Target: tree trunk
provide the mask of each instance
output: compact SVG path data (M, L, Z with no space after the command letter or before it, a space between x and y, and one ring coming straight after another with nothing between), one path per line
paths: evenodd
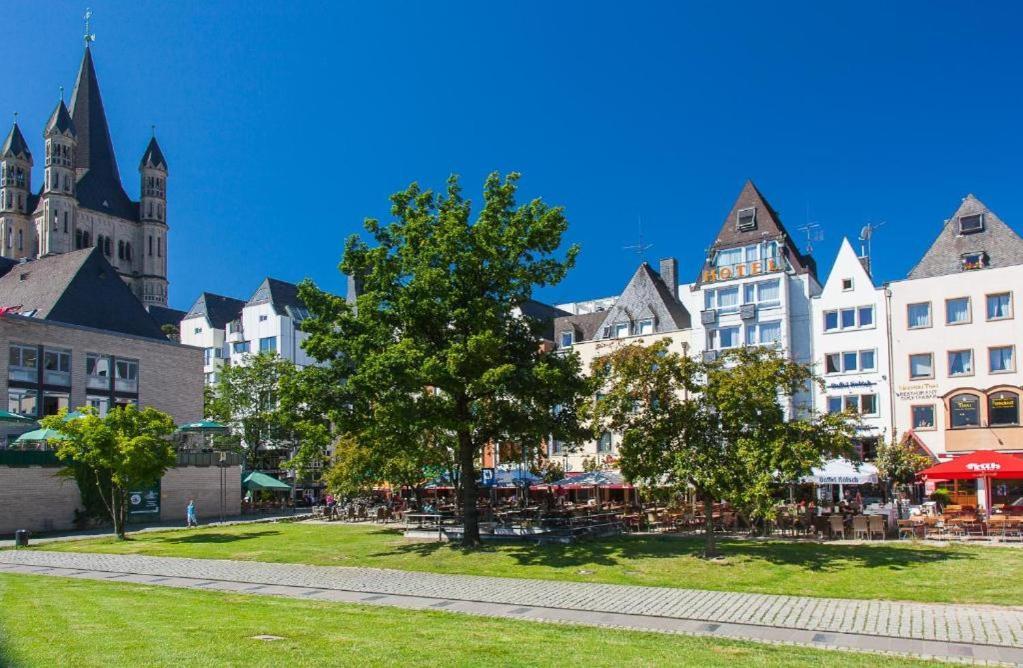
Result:
M708 494L703 494L703 502L705 517L705 537L706 541L705 550L705 558L713 558L718 556L715 540L712 514L713 508L713 498Z
M125 534L122 517L122 505L123 501L119 492L116 488L112 486L111 491L111 513L113 522L113 526L116 537L121 540L125 539Z
M463 517L463 531L462 546L470 548L477 547L481 544L477 503L478 493L475 471L476 470L474 458L475 451L473 447L471 437L468 431L458 431L461 500Z

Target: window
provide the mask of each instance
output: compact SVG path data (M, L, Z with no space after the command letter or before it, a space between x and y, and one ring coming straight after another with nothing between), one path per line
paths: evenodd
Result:
M838 329L838 311L829 311L824 313L824 327L825 331L830 331Z
M875 394L865 394L860 396L860 413L863 415L872 416L878 414L878 396Z
M54 415L60 412L60 410L69 408L69 395L66 393L45 392L43 396L42 405L42 410L41 415L44 416Z
M574 341L573 331L565 331L560 333L560 346L563 348L567 348L572 346Z
M876 350L862 350L860 351L848 351L837 353L830 353L825 356L825 373L829 374L876 371Z
M842 358L841 353L830 353L825 356L825 373L830 374L840 373L842 370Z
M747 325L746 330L746 345L767 344L774 344L780 342L781 336L781 325L780 321L776 321Z
M35 390L30 390L18 388L10 388L8 392L9 397L8 410L14 413L30 417L38 417L38 392Z
M984 216L982 213L959 217L959 234L962 235L976 233L984 230Z
M987 320L999 320L1012 318L1012 314L1011 293L1000 293L987 295L986 299L987 305Z
M276 337L265 337L259 339L259 346L260 352L276 352L277 346Z
M86 355L86 375L87 387L93 389L104 389L109 390L111 386L111 357L104 355L90 353Z
M974 427L979 426L979 399L976 395L968 394L959 394L951 398L949 403L950 411L951 428L955 428Z
M153 255L153 239L152 235L148 235L148 254L151 258Z
M948 356L948 372L949 376L966 376L973 375L973 365L972 350L958 350L956 351L949 351Z
M853 290L854 285L853 283L853 279L849 278L844 278L846 279L842 279L842 283L841 283L843 291L849 291Z
M860 403L859 398L855 395L848 395L843 398L844 402L844 409L846 412L857 413L859 412L859 407Z
M597 453L608 453L612 452L612 436L610 432L603 432L600 437L597 444Z
M726 349L736 347L740 345L740 329L737 325L733 327L726 327L709 331L709 349Z
M740 231L746 231L756 229L756 210L754 206L749 208L741 209L737 212L737 229Z
M950 325L963 324L971 322L970 298L966 297L946 300L946 324Z
M630 331L630 327L629 323L616 323L614 326L614 338L623 338L629 336Z
M1015 392L1003 392L992 393L988 399L988 422L989 426L1019 425L1019 397Z
M235 354L247 353L250 351L250 341L240 341L232 343L232 349Z
M215 347L212 347L204 349L204 364L208 365L212 364L214 360L222 358L222 349Z
M847 308L834 311L828 311L824 312L824 325L825 331L843 330L870 327L874 326L874 306L861 306L863 307Z
M652 334L654 330L654 326L653 319L648 319L650 318L639 321L638 326L638 334L645 335Z
M856 313L855 309L842 309L840 312L840 323L842 329L854 328L856 325Z
M47 348L43 350L43 382L47 385L61 385L66 386L71 385L71 350L55 350L51 348Z
M138 392L138 380L139 364L137 360L115 359L115 390L127 392Z
M118 240L118 259L122 260L125 259L125 245L123 240Z
M110 406L110 398L106 396L96 395L86 395L86 403L95 410L100 417L104 417L108 413Z
M157 243L157 257L162 257L162 237L158 236L157 237L156 239Z
M776 279L757 283L747 284L744 287L744 296L743 303L749 304L754 303L764 307L777 306L780 302L780 281Z
M930 302L909 304L907 307L908 320L907 325L909 329L925 328L932 326L931 317L931 306Z
M194 334L197 334L195 335L201 334L203 330L202 329L201 327L195 327L194 330Z
M852 352L846 352L842 354L843 362L843 370L847 372L858 371L858 353L854 351Z
M876 371L876 352L872 350L859 351L860 371Z
M238 320L234 320L228 323L227 328L228 333L237 333L242 331L241 322Z
M827 400L828 414L835 414L843 412L843 402L841 397L828 397Z
M268 317L267 315L263 314L264 315L259 315L258 320L261 322L267 321Z
M602 338L607 339L611 338L611 329L610 325L608 325L603 327L602 332Z
M933 353L922 353L909 355L910 379L922 379L933 378L934 374L933 365Z
M735 248L733 249L727 249L718 251L714 263L716 267L731 267L742 263L743 259L743 248Z
M1011 372L1015 370L1014 357L1014 346L1002 346L989 348L989 369L990 373L1000 373Z
M961 269L964 271L968 271L981 269L987 266L988 262L987 254L982 251L964 253L961 257Z
M15 344L10 344L9 355L9 379L31 382L38 382L38 348L34 346Z
M934 405L917 405L911 406L911 419L913 429L933 429L935 426L935 410Z
M858 326L862 328L872 326L874 323L874 307L872 306L858 307L858 315L859 319Z
M734 312L738 310L739 302L739 289L736 285L735 287L723 288L716 290L717 308L722 312Z

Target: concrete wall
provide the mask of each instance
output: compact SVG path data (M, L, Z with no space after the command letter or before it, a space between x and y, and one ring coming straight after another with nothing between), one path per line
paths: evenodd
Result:
M59 531L73 528L74 511L81 506L81 497L75 480L59 477L57 468L23 467L16 468L0 466L0 534L9 534L18 529L28 529L32 531Z
M166 473L161 483L161 508L160 519L164 521L177 520L184 520L188 501L194 499L199 520L205 523L219 518L220 481L220 469L216 467L190 467L173 468ZM226 498L225 515L231 516L239 514L241 497L241 466L232 466L225 469L225 484Z

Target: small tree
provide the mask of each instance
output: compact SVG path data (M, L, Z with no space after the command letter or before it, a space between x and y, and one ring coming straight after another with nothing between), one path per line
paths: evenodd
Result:
M61 432L66 438L58 442L57 456L63 461L83 467L95 483L96 489L112 520L115 533L119 539L124 539L129 491L149 486L160 480L166 470L174 465L176 457L173 447L168 439L176 427L170 416L150 407L139 409L132 405L112 409L102 418L90 407L79 408L83 416L70 420L66 419L67 411L42 419L41 426Z
M875 461L880 477L886 481L887 492L890 498L896 489L904 489L915 481L917 473L931 464L930 459L924 455L920 454L908 438L899 440L895 434L890 440L880 442L877 448Z
M652 485L667 483L682 491L691 484L705 507L706 557L716 556L712 519L712 503L725 500L742 510L749 519L771 518L774 508L773 494L780 484L806 474L827 455L849 452L853 428L845 417L827 415L804 419L790 419L784 405L813 380L810 370L765 347L750 347L731 350L711 362L701 362L670 350L667 338L648 347L630 344L594 361L594 376L605 380L604 393L594 403L594 434L610 428L623 434L620 457L621 471L631 480Z

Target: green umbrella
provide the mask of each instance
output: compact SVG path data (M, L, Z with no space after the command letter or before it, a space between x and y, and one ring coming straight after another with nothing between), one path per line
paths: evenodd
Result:
M260 472L253 472L244 478L243 485L247 490L274 490L291 491L291 486L268 475Z
M37 421L33 418L15 413L5 410L0 410L0 423L27 424L31 424Z
M67 422L81 418L86 414L78 411L70 411L64 416L63 421Z
M22 434L15 439L16 443L31 442L37 442L55 440L66 440L67 436L56 430L44 428L31 431Z
M227 425L211 420L202 420L181 425L177 429L178 432L185 433L217 434L224 434L229 433L230 429Z

